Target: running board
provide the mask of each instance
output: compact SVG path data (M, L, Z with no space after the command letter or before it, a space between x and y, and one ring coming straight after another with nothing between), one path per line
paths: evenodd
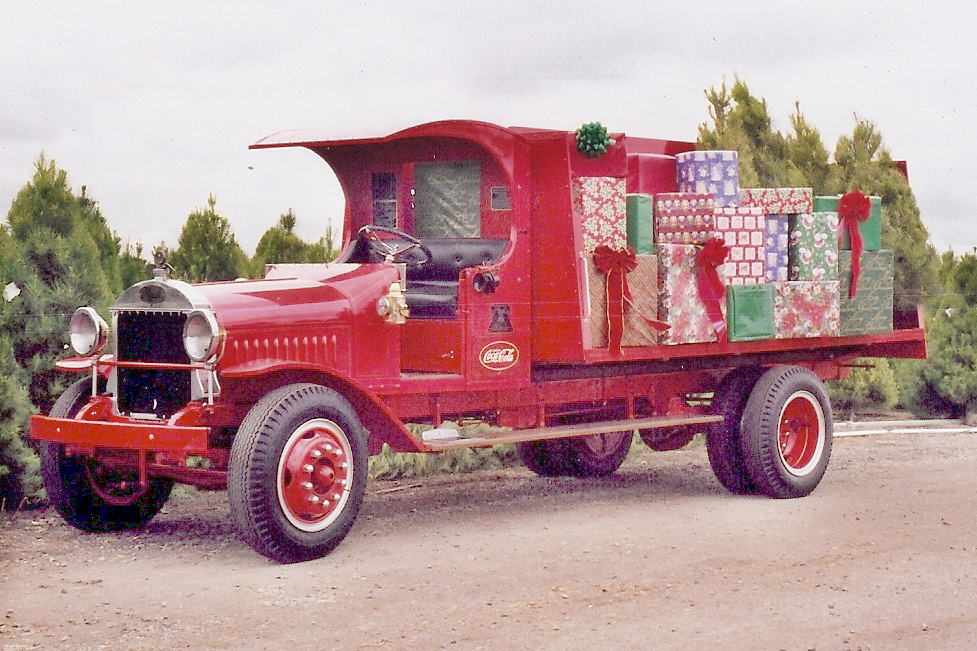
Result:
M576 437L615 432L705 424L722 421L724 416L712 415L656 417L561 426L519 430L501 433L497 436L465 438L457 438L423 441L427 451L435 452L472 447L481 447L541 440Z

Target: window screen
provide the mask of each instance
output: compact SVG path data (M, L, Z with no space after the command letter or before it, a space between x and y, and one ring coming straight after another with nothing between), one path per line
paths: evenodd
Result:
M473 238L481 237L480 193L481 185L480 164L476 162L436 164L418 164L415 169L415 201L414 214L416 229L415 235L420 237Z
M373 225L393 228L397 228L396 174L387 172L377 172L372 175Z

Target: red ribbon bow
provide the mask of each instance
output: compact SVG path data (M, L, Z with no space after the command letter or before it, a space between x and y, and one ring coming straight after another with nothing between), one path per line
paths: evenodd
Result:
M851 269L852 275L849 294L849 298L855 298L857 291L857 286L860 274L860 260L864 245L859 229L859 223L867 220L871 212L871 199L859 191L852 191L840 197L838 205L838 213L842 226L839 230L839 247L844 233L848 232L852 255Z
M626 278L627 274L637 268L637 256L631 247L619 250L615 250L605 245L600 245L594 249L594 261L597 269L605 274L607 320L608 324L608 346L612 353L620 355L624 324L624 301L633 306L633 299ZM644 317L651 326L659 330L667 329L669 325Z
M720 341L725 340L726 326L722 311L722 303L725 298L725 285L719 276L718 269L725 262L729 249L721 238L713 237L708 240L699 252L695 262L698 270L697 285L699 295L705 307L707 315L712 323Z

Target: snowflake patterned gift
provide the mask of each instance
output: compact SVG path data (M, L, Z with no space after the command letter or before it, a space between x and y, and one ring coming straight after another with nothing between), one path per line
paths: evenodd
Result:
M575 177L573 181L572 189L573 209L582 223L585 252L590 253L598 246L605 245L615 250L627 247L626 179L610 177Z
M671 328L660 335L659 344L676 344L706 342L713 342L718 340L715 326L712 322L699 292L697 260L702 247L682 244L657 245L658 259L658 319L668 324ZM724 268L721 264L718 269L720 279ZM725 301L720 308L725 312Z
M771 215L804 214L813 212L813 192L811 188L746 188L740 190L740 205L746 207L760 207L764 214Z
M829 281L791 281L774 283L774 316L776 339L840 336L840 282L836 280Z
M789 280L801 281L820 280L838 280L838 213L824 212L790 215L790 234L788 255L790 268Z
M706 194L713 195L717 207L736 207L739 203L739 184L738 153L734 151L693 151L676 154L677 188L679 192Z

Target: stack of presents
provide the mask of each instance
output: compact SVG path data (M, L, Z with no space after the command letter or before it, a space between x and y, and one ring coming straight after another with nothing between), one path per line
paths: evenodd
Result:
M582 221L589 296L588 314L593 347L609 347L844 336L892 331L893 252L881 249L881 207L879 198L854 193L829 197L814 196L810 188L739 188L738 159L735 151L693 151L675 155L676 191L653 194L627 193L625 179L610 177L576 177L573 184L574 210Z

